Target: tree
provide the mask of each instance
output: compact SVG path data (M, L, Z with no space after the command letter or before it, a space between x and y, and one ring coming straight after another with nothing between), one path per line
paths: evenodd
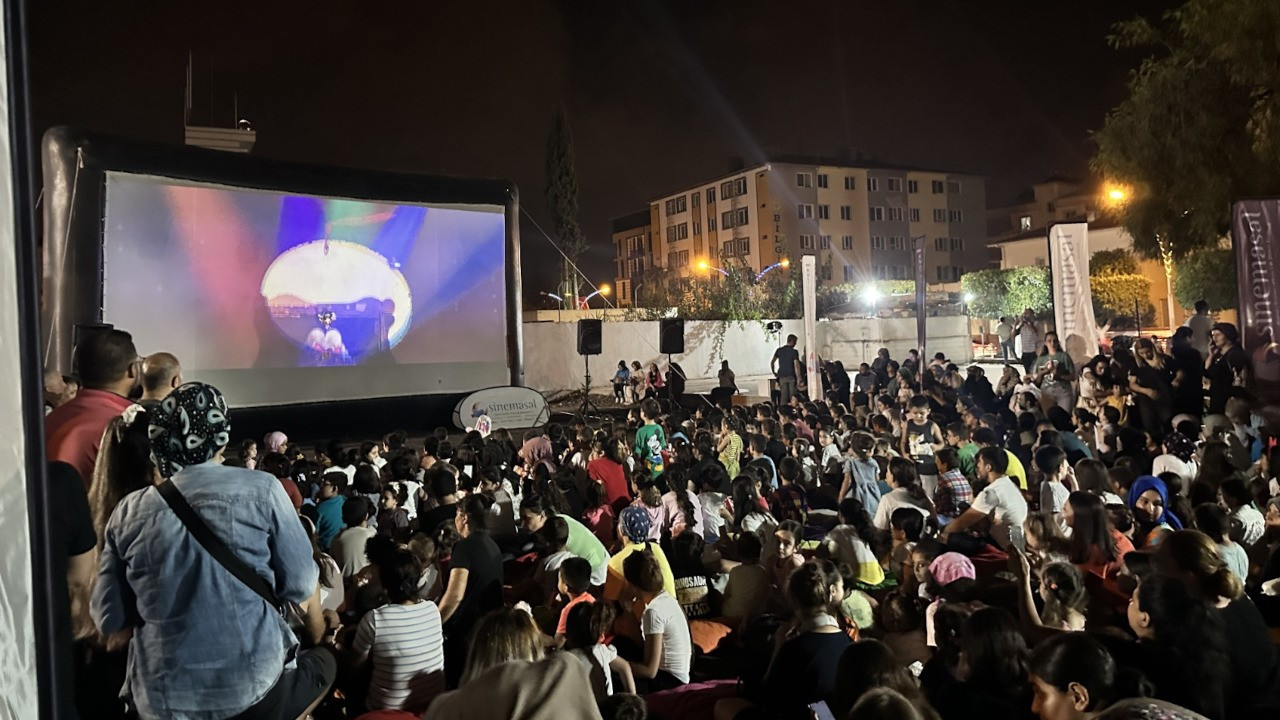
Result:
M1107 273L1095 275L1091 273L1090 284L1095 320L1099 325L1108 325L1113 329L1130 329L1135 326L1134 317L1137 310L1141 310L1141 318L1143 326L1149 326L1154 323L1155 309L1150 300L1150 282L1146 277L1136 274Z
M1148 258L1180 260L1199 250L1214 248L1229 228L1229 205L1237 198L1280 193L1280 45L1280 4L1272 0L1189 0L1183 6L1164 14L1159 28L1142 17L1115 25L1109 40L1115 48L1149 48L1154 51L1129 78L1129 98L1112 110L1093 138L1099 147L1091 165L1103 177L1132 185L1131 199L1116 210L1118 218L1133 238L1136 251Z
M1048 267L1025 267L1024 268L990 269L968 273L961 278L962 292L973 295L973 300L968 303L969 314L979 317L996 318L1003 316L1019 316L1028 308L1038 315L1048 310L1052 304Z
M1096 251L1089 259L1089 273L1091 277L1106 275L1139 275L1138 261L1129 251L1122 249Z
M560 249L566 256L562 264L563 287L575 300L581 296L577 261L586 248L586 240L578 223L578 185L574 163L574 147L566 110L562 106L555 113L547 142L545 171L547 205L552 218L552 225L559 241Z
M1213 311L1237 307L1238 302L1236 266L1233 252L1227 249L1203 250L1176 263L1174 296L1183 307L1192 308L1197 300L1206 300Z

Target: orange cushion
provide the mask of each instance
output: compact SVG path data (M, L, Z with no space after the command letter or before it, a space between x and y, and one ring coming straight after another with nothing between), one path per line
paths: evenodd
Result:
M704 654L712 652L716 649L723 638L732 632L732 628L725 623L715 620L698 620L690 620L689 624L692 641Z

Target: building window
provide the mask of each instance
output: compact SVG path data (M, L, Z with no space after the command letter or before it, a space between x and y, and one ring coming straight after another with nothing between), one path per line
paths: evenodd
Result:
M870 208L870 221L884 221L884 207L874 206Z
M691 204L693 208L700 208L701 194L700 192L693 192L690 197L691 197Z
M825 280L831 280L832 276L832 269L830 265L824 265L819 268L820 279Z
M1024 215L1019 217L1019 227L1020 231L1027 231L1031 230L1032 226L1032 219L1030 215Z
M707 204L715 203L716 197L716 191L714 187L706 189Z
M853 250L853 236L849 235L843 235L842 238L842 248L845 250Z
M874 192L878 191L878 179L870 176L867 180L867 190L870 192Z
M954 238L950 238L950 250L955 251L964 251L964 242L963 238Z
M962 222L963 218L962 211L960 210L950 210L948 214L950 222Z
M809 173L797 173L796 178L797 187L807 188L812 187L812 175Z
M851 206L847 205L841 205L840 208L840 219L845 221L851 220L852 216L852 211Z
M920 222L921 217L919 208L909 208L909 218L911 222Z
M701 235L701 221L693 221L692 226L692 231L694 235ZM698 195L693 196L698 198Z
M686 203L688 199L683 195L677 198L670 199L666 201L666 215L673 215L687 211Z
M873 250L886 250L886 240L884 236L871 236L871 246Z
M823 204L817 206L818 214L818 219L823 220L829 220L830 216L829 209L829 205Z
M933 194L940 194L944 193L945 185L944 181L939 180L931 181L931 188Z
M721 189L720 196L724 199L740 196L746 193L746 178L743 177L721 183Z
M814 245L814 236L810 234L801 234L799 236L801 249L813 249Z
M888 210L888 219L891 221L901 221L903 218L903 208L891 207Z
M735 227L746 226L749 222L749 213L748 208L742 207L722 213L721 223L721 227L727 230Z
M899 178L887 178L887 184L888 190L892 192L902 192L902 180Z
M667 242L675 242L689 238L689 223L681 223L677 225L669 226L666 230Z
M938 282L955 282L960 279L963 269L957 266L938 266L936 269L936 277Z
M947 181L947 190L948 194L961 194L961 183L958 181Z
M831 235L819 235L819 249L830 249Z
M855 274L854 267L849 265L844 265L843 269L844 281L849 282L853 281Z
M935 209L933 212L933 218L935 222L946 222L947 218L946 210L940 209Z
M668 257L668 269L674 269L689 266L690 251L672 251Z
M727 257L748 256L750 252L750 239L741 239L735 241L731 240L724 243L722 249L722 256Z
M948 239L943 237L936 237L935 240L935 251L946 251L948 243Z
M798 218L802 220L808 219L812 219L814 214L814 206L810 204L800 204L798 207Z
M903 279L908 279L907 266L903 265L877 265L873 267L873 273L877 279L883 280L890 279L902 280Z
M846 176L844 179L844 186L845 190L854 190L856 187L855 177L851 176Z
M717 231L717 222L716 217L712 216L708 218L707 222L708 224L708 231Z
M820 188L828 188L828 174L817 174L817 186Z
M918 181L914 180L908 180L908 193L913 194L918 193Z
M908 249L907 237L899 236L890 236L888 239L888 248L891 250L904 250Z

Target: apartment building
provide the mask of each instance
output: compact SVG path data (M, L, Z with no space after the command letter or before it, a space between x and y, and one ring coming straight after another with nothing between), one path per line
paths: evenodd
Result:
M630 307L634 305L637 285L646 271L652 269L651 254L653 243L650 224L650 210L642 210L612 220L612 242L614 247L615 263L614 302L619 307Z
M624 246L615 227L615 248L619 282L634 279L636 251L643 253L645 272L661 271L674 278L688 281L717 274L716 268L747 267L758 273L783 260L815 255L821 286L869 280L912 278L912 238L924 237L927 282L955 282L967 271L987 267L985 183L981 176L886 166L872 166L797 159L772 161L739 170L650 201L648 239L643 250L636 244Z

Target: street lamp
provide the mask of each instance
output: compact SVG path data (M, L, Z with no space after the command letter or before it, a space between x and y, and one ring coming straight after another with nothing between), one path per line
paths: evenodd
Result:
M758 274L755 279L758 282L766 275L770 272L780 267L785 268L789 267L790 263L789 259L783 258L782 260L767 267Z
M611 290L607 284L602 284L599 288L587 296L582 301L582 305L584 309L589 308L589 300L598 295L608 296Z
M563 308L564 300L562 296L556 294L543 291L539 291L539 295L551 298L558 302L557 313L557 322L559 322L561 317L561 312Z
M974 294L970 292L965 292L962 297L963 301L967 304L972 303L975 298Z
M712 266L705 260L699 260L697 265L700 270L707 271L713 269L725 276L728 277L729 273L724 269L720 267Z
M1131 190L1127 186L1116 183L1109 183L1104 186L1103 199L1106 205L1112 208L1117 208L1126 204L1131 198L1132 194Z

